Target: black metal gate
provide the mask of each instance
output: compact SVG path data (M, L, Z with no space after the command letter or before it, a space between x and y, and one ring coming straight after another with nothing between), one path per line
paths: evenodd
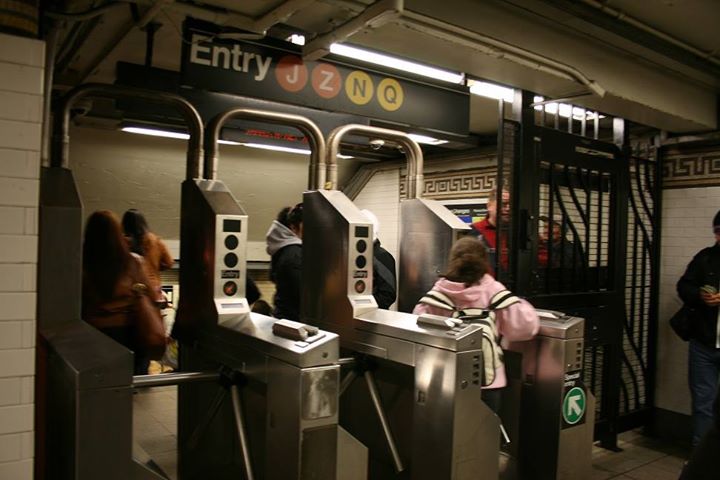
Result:
M608 447L614 446L617 432L645 424L653 401L657 274L655 232L655 193L657 173L654 162L628 156L614 144L535 125L523 132L526 123L505 121L502 130L499 157L500 176L510 180L512 222L506 226L508 234L507 244L517 246L509 251L509 264L505 270L499 265L503 280L539 307L559 310L586 318L585 382L597 397L595 437Z

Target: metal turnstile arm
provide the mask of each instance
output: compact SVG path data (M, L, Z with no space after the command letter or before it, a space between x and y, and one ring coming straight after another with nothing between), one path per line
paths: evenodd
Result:
M339 396L342 396L347 389L353 382L357 378L358 374L355 370L350 370L345 376L342 380L340 385L339 392Z
M244 419L243 415L239 389L237 385L232 385L230 388L236 425L238 432L240 446L243 459L243 464L245 472L245 476L246 480L254 480L251 464L251 462Z
M373 404L380 421L389 448L392 456L396 472L399 473L405 470L401 459L393 436L383 408L381 403L379 394L375 380L371 371L367 370L363 372L370 394Z

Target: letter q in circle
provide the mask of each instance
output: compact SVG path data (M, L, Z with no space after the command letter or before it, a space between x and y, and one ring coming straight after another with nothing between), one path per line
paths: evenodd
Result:
M402 106L404 99L404 92L402 87L397 80L390 78L384 78L379 84L377 90L377 99L382 108L388 111L396 111Z

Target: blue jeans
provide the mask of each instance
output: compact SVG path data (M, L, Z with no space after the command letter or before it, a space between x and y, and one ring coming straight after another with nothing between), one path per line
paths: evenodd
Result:
M718 380L720 373L720 349L709 348L692 339L689 343L689 383L692 401L693 445L697 445L704 434L711 428L713 421L713 404L717 392Z

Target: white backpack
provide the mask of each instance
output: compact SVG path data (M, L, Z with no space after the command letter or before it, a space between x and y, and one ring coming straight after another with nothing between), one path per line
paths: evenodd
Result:
M454 303L451 298L441 292L431 289L419 302L448 311L448 317L456 318L471 323L476 323L481 327L483 336L482 345L483 362L484 366L483 371L482 386L490 386L495 379L497 368L503 367L503 356L495 318L495 312L508 307L520 301L518 297L508 290L502 290L494 295L490 300L489 305L483 308L469 308L459 309Z

